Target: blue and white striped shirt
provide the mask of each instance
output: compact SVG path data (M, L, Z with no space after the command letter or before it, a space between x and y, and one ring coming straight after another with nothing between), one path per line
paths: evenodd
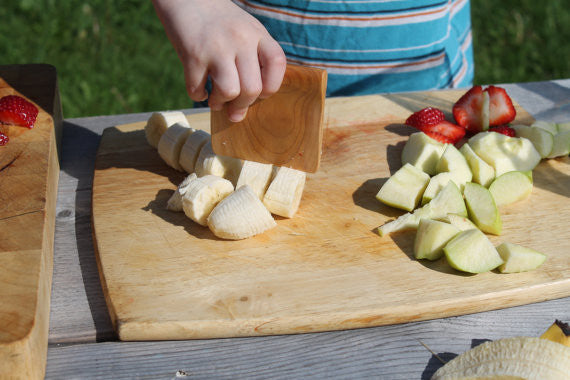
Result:
M473 79L473 59L469 0L258 0L232 0L238 5L259 19L282 47L289 62L324 68L328 71L327 96L353 95L463 87L471 86Z

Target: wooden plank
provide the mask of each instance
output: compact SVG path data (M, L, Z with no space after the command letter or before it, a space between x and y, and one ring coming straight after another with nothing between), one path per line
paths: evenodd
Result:
M52 277L55 212L59 167L57 147L60 135L61 113L55 68L48 65L12 65L0 67L0 96L14 94L26 97L38 106L39 114L34 128L11 136L8 145L0 148L0 343L0 377L42 378L45 370L47 347L51 282Z
M110 313L122 340L178 339L278 334L355 328L422 320L489 310L567 296L570 292L570 264L566 226L570 221L570 178L569 158L542 162L535 172L535 187L531 200L503 209L504 236L491 238L494 243L509 241L538 248L549 254L548 262L537 271L512 275L494 273L466 276L452 270L444 260L428 263L412 260L413 234L403 233L381 239L372 230L400 213L375 201L374 195L389 175L400 166L400 155L404 141L413 130L401 124L411 111L431 104L449 111L462 90L329 99L326 108L324 145L321 170L308 178L300 210L294 218L278 220L278 227L260 236L236 242L218 240L206 229L177 214L165 210L166 201L183 175L166 167L144 140L143 122L108 129L104 132L96 164L93 188L93 221L100 271ZM191 126L208 130L203 116L189 117ZM528 123L533 119L519 106L517 122Z

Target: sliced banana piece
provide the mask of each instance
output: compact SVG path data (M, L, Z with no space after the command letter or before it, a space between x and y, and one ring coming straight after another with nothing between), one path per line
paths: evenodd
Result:
M210 141L207 141L200 151L194 169L199 178L206 175L213 175L226 178L234 184L236 184L241 170L242 160L235 158L225 156L217 155L214 152Z
M172 195L167 202L167 210L178 212L183 211L182 199L188 188L191 182L197 179L197 174L193 173L188 176L180 183L175 191Z
M233 184L229 180L213 175L207 175L190 182L182 199L183 211L190 219L203 226L207 226L207 218L212 210L220 201L233 192L234 188Z
M179 158L181 149L187 138L194 130L187 125L176 123L167 129L160 139L158 146L158 152L161 158L171 167L179 171L184 171L179 163Z
M273 173L273 166L274 165L245 160L243 163L236 185L236 190L242 186L249 185L256 195L262 200L271 180Z
M179 164L186 172L191 173L195 171L195 164L201 149L211 138L210 134L202 130L197 130L189 135L181 149L179 160Z
M301 171L285 167L279 167L276 171L275 175L264 196L263 203L272 214L290 218L297 212L301 200L306 178L306 173Z
M163 112L156 112L151 115L148 120L144 130L147 141L150 145L157 149L161 137L169 127L176 123L180 123L189 127L189 124L184 114L179 111L167 111Z
M208 226L217 237L234 240L244 239L264 232L276 226L276 223L271 215L252 188L248 185L243 185L220 202L212 211L207 219Z
M433 376L431 380L457 379L470 378L470 379L481 378L515 378L543 380L555 380L567 379L570 372L570 347L544 339L533 337L515 337L486 342L458 356L439 369Z

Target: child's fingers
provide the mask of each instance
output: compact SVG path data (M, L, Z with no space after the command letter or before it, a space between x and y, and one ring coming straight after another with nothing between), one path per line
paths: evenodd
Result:
M207 92L205 88L206 83L207 79L207 68L187 63L184 66L184 71L187 93L191 99L198 102L206 100L208 96Z
M240 86L240 95L228 103L227 112L231 121L237 122L242 120L245 116L248 107L258 98L262 88L261 74L256 50L254 50L238 55L236 59L236 67L238 71Z
M213 110L221 110L224 104L238 97L240 93L240 83L235 61L224 60L215 62L211 69L210 74L212 81L212 91L210 95L208 103L210 108Z
M281 47L276 41L269 37L260 41L258 49L258 55L261 68L262 90L260 96L261 98L265 98L276 92L280 88L286 68L286 57Z

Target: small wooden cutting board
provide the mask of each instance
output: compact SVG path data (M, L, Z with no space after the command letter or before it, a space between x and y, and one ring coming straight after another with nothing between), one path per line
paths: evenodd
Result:
M236 123L230 121L225 110L211 112L212 147L216 154L289 167L307 172L317 172L320 162L322 146L322 127L327 79L326 70L298 65L288 65L281 86L278 92L265 99L256 101L249 109L244 120Z

